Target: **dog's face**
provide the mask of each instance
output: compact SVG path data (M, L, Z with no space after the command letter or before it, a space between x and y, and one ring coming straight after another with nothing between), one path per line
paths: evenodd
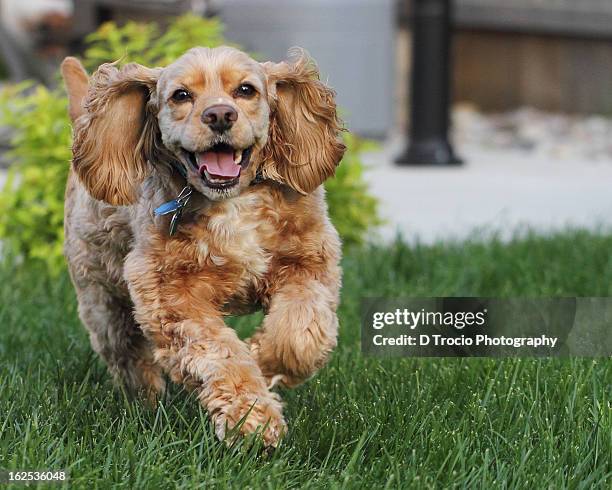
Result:
M343 155L344 147L339 138L340 125L332 91L318 80L318 72L310 59L301 52L292 61L280 63L258 63L241 51L227 47L211 49L195 47L166 68L150 69L133 63L120 69L111 64L101 65L86 89L87 76L75 58L67 58L62 67L70 102L70 112L75 128L73 168L80 179L94 197L113 204L130 204L138 197L138 185L154 165L167 165L170 160L183 167L189 183L195 190L212 200L231 198L252 182L258 171L264 177L287 185L303 194L311 192L332 174Z
M268 79L263 67L245 54L232 48L192 50L163 70L157 84L156 94L157 116L163 145L173 153L185 168L189 182L196 190L213 200L234 196L254 179L256 167L252 162L257 160L268 139L270 112L270 103L268 99Z

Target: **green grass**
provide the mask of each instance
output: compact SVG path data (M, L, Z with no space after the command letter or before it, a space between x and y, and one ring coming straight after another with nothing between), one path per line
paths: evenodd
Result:
M154 411L114 390L104 367L91 351L86 333L77 320L75 299L67 274L52 280L32 266L5 266L0 272L0 469L69 469L72 487L101 488L245 487L262 488L310 487L363 488L451 487L504 488L611 488L612 423L611 406L612 366L609 359L537 360L434 359L379 360L362 356L359 349L359 301L362 296L486 295L491 296L609 296L612 292L612 237L572 231L548 238L524 237L507 244L496 242L358 249L345 255L340 345L329 365L315 379L295 390L283 392L290 432L280 448L268 456L245 444L230 449L216 441L204 411L182 390L174 387ZM242 334L249 332L257 316L233 322Z

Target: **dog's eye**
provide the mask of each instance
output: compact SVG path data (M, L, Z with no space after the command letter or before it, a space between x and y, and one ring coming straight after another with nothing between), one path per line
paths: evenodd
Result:
M248 83L243 83L236 89L235 94L238 97L250 98L256 94L256 90L253 85L252 85Z
M183 102L188 100L191 99L191 94L186 90L182 89L178 89L173 93L171 97L173 101L178 102Z

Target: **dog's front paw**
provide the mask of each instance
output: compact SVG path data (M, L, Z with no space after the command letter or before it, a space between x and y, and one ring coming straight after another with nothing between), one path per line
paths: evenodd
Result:
M221 408L213 417L217 437L230 445L234 442L237 436L259 433L266 447L277 447L281 437L287 432L287 426L282 414L282 404L278 395L271 392L260 396L252 395L244 395L240 396Z

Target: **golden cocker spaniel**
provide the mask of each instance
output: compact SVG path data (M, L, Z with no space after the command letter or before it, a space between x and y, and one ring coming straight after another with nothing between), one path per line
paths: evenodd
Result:
M322 182L333 174L344 153L333 91L320 81L314 63L301 51L295 51L286 63L259 63L237 49L225 47L192 49L166 68L149 68L135 64L102 64L90 79L76 58L67 58L62 66L74 129L73 160L66 193L65 252L78 298L80 317L90 333L91 342L119 383L154 400L165 388L164 374L193 390L210 415L220 440L242 420L240 433L260 432L266 445L275 446L286 429L280 397L270 389L277 383L291 388L314 374L326 361L336 342L338 322L336 315L341 281L339 236L328 218ZM261 308L266 313L262 325L250 339L243 341L224 323L224 315L247 313Z

